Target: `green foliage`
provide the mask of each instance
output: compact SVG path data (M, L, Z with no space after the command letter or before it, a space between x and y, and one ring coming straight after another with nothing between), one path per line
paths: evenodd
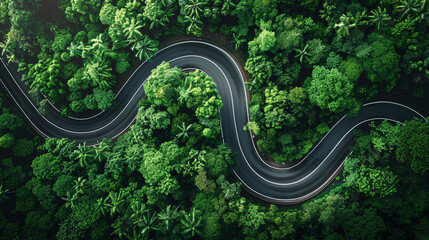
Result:
M268 17L268 14L276 15L277 13L277 9L276 11L277 5L277 0L254 0L253 3L253 12L256 19L263 19Z
M195 186L200 190L204 192L208 192L209 193L214 191L216 186L214 181L211 180L207 178L207 174L205 170L202 168L198 168L197 173L198 173L195 177Z
M357 183L358 191L372 197L373 196L378 195L382 198L393 193L397 192L396 184L397 182L397 177L391 171L387 170L382 170L369 168L364 166L360 167L359 178L357 179Z
M117 57L116 67L115 69L117 73L122 74L128 70L130 66L130 64L128 60L129 58L128 59L129 54L125 52L120 52Z
M53 191L56 192L57 196L61 198L66 196L66 193L72 191L73 187L74 178L72 176L68 175L60 175L56 180L53 186Z
M25 182L25 179L23 174L23 170L22 166L18 165L14 165L11 158L2 159L0 163L2 165L0 165L2 169L0 179L2 180L2 184L0 184L0 185L4 185L4 191L18 188L20 186Z
M314 39L307 42L308 46L308 53L309 57L308 58L309 64L313 65L316 64L320 64L320 63L325 57L327 51L327 47L323 44L322 40L318 39Z
M87 64L84 71L83 76L84 74L84 81L88 81L91 85L97 87L97 86L102 90L107 90L111 88L111 86L115 83L112 81L114 77L111 73L112 69L103 61L104 62L100 62L96 61L98 62L91 62L91 64Z
M8 5L7 1L2 1L0 4L0 23L4 25L7 20L8 8L7 10L8 6L6 5Z
M32 190L29 190L24 186L16 189L16 198L15 211L20 212L29 212L29 211L34 209L36 205L37 201L31 191Z
M333 112L341 112L347 109L351 109L357 106L356 99L352 98L353 92L354 84L336 68L330 69L332 70L327 69L322 66L315 66L312 73L312 77L309 83L307 90L309 94L310 101L314 103L322 109L326 109Z
M141 166L139 170L145 179L145 181L159 193L166 195L178 190L179 186L176 178L171 175L172 168L167 166L172 165L171 161L173 161L180 156L180 152L177 145L170 142L167 142L160 146L164 151L157 151L154 149L147 149L143 155L144 159Z
M68 46L72 41L72 36L68 30L64 29L59 29L53 28L50 30L52 30L55 36L52 45L52 51L57 52L61 52L66 50L66 46Z
M30 155L33 151L34 147L34 145L32 141L25 138L23 138L17 140L13 148L12 149L13 152L16 157L22 157Z
M158 50L158 42L150 39L147 35L146 35L138 39L134 39L130 42L134 42L131 48L135 52L135 56L139 58L141 60L146 59L144 60L150 61L151 57L155 55L155 54Z
M342 214L341 218L345 219L341 223L342 227L345 231L345 237L349 239L375 239L387 228L383 220L377 213L376 209L372 208L368 208L364 209L362 207L358 208L359 205L356 201L351 208L345 210Z
M176 103L178 97L176 89L180 86L181 78L183 75L179 68L175 67L171 68L168 63L163 62L156 69L152 70L152 74L150 78L144 83L144 89L149 101L153 102L156 105L163 105L167 107L170 107Z
M26 188L31 191L36 196L39 201L42 208L49 210L53 210L56 208L55 201L55 195L52 191L52 189L50 185L46 185L39 180L35 178L32 178L31 180L26 183Z
M370 51L368 56L364 62L364 67L367 72L367 76L371 81L376 83L378 82L386 84L386 89L388 90L392 89L395 84L396 79L398 75L399 67L399 56L396 52L391 41L378 34L373 34L369 36L370 44Z
M334 52L330 52L326 60L326 65L324 65L328 68L335 68L339 67L342 62L342 57ZM341 69L338 70L342 71Z
M251 86L257 88L258 88L265 82L269 80L273 73L273 69L274 67L272 62L268 60L266 56L259 56L255 57L249 57L246 62L245 69L249 72L252 77L251 82Z
M4 130L7 129L13 131L17 128L23 127L24 126L24 122L21 117L18 116L7 112L5 112L0 115L0 130Z
M27 213L25 220L26 225L32 225L32 226L46 231L51 229L53 226L52 216L47 213L43 213L42 211L36 211L38 210Z
M350 19L347 15L344 14L343 13L339 19L340 21L339 23L334 25L335 28L339 28L337 29L337 33L338 37L344 37L348 35L349 35L349 29L356 27L356 23L352 23Z
M106 110L110 108L113 104L113 103L115 96L115 95L112 90L109 90L107 91L100 88L94 88L93 90L94 94L94 98L97 103L97 105L98 109L102 110Z
M10 148L14 145L15 139L13 135L9 133L4 134L1 138L0 136L0 148Z
M275 33L264 29L262 31L254 41L249 42L249 49L250 53L256 55L258 49L263 52L271 50L275 45L276 41ZM254 48L257 47L257 49Z
M383 11L379 5L378 8L371 11L369 17L371 24L375 24L377 27L377 29L380 29L382 27L383 23L391 20L391 19L387 13L385 8L384 7Z
M150 24L150 29L157 28L155 27L165 26L170 22L170 18L174 15L175 6L172 1L168 1L168 0L165 1L164 0L165 4L159 1L150 0L146 0L145 2L146 6L145 5L143 16L149 20Z
M360 62L358 58L350 57L343 61L342 61L338 67L338 68L351 82L356 83L359 79L364 69L361 62Z
M400 129L397 143L398 147L396 151L396 156L399 162L408 164L414 172L418 173L423 174L429 169L429 127L429 121L413 120L411 121L407 121Z
M35 64L30 67L28 73L23 75L23 80L28 84L30 88L37 88L41 92L53 102L55 103L59 101L60 97L66 93L66 86L63 82L59 81L61 64L57 59L48 58L44 59L39 57L39 61Z
M201 222L202 219L200 215L200 211L199 211L194 208L193 208L191 212L187 213L186 212L182 212L182 213L184 217L181 221L183 230L182 231L183 237L188 238L193 237L197 235L201 235L201 231L199 229Z
M115 16L118 9L117 7L113 5L108 2L105 2L100 10L100 12L99 14L101 23L107 25L112 25L115 21Z
M276 85L272 88L267 88L265 91L265 99L267 105L264 107L265 119L265 123L266 127L279 129L283 126L297 126L297 119L292 112L287 112L287 106L292 106L295 104L300 105L304 103L307 97L307 96L302 88L293 88L288 94L285 90L279 91Z
M298 27L297 29L296 24L292 18L286 18L283 23L284 26L284 30L278 34L277 41L279 45L279 47L287 53L293 52L291 51L296 48L303 42L302 32Z
M248 204L248 205L243 215L239 216L238 221L238 225L242 227L243 227L243 234L249 236L253 236L258 233L259 228L263 225L264 225L267 219L267 216L265 212L265 207L260 206L253 204Z
M48 153L36 157L33 161L31 165L33 169L33 174L39 179L54 180L60 174L62 170L62 166L60 158L51 154L52 153Z
M395 126L385 123L371 130L369 134L359 133L350 158L345 162L345 182L332 190L333 195L323 196L294 209L279 208L254 202L240 196L240 184L230 179L234 160L229 149L220 144L219 108L223 106L212 80L200 72L187 74L163 64L144 87L150 98L141 102L135 125L115 142L103 141L96 147L88 147L63 139L47 139L30 158L33 167L16 165L28 159L16 157L31 154L39 141L23 140L23 120L4 108L0 116L1 146L12 148L16 137L15 156L11 156L14 151L3 150L4 157L0 164L0 205L0 239L50 239L54 233L58 239L173 239L192 238L215 239L380 239L392 236L399 238L426 237L428 196L426 178L410 172L408 166L395 163L394 157L410 165L415 172L425 173L425 133L425 126ZM396 90L397 83L425 97L427 45L427 1L362 1L358 3L329 2L323 4L318 0L293 2L273 0L235 1L180 0L60 1L58 9L45 2L8 0L0 3L0 23L5 42L1 46L10 60L19 59L24 81L30 86L35 97L38 90L55 103L66 106L61 111L105 110L114 105L113 86L132 65L131 53L141 60L149 60L158 49L159 42L166 35L192 34L199 36L218 29L232 39L236 48L249 48L245 66L251 77L247 85L252 97L249 110L252 121L245 126L258 135L257 145L262 153L268 153L275 161L286 162L303 156L337 119L332 113L339 113L357 106L354 91L360 101L386 89ZM371 12L365 17L366 8ZM39 97L38 102L47 103Z

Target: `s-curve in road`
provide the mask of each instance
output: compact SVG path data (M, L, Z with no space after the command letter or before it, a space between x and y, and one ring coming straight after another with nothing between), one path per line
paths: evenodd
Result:
M260 157L253 143L251 133L243 130L243 126L249 121L247 99L243 75L238 65L229 54L219 47L210 43L199 41L186 41L173 44L161 50L148 62L142 63L126 82L116 96L116 103L114 108L86 118L63 117L55 107L48 105L46 114L42 115L38 113L36 105L28 96L28 87L20 81L20 77L16 70L16 64L6 65L3 61L0 65L0 80L32 126L42 135L46 137L66 138L91 145L104 138L113 138L124 132L133 122L137 113L136 105L140 99L144 97L143 82L150 76L151 70L164 61L181 68L199 69L211 77L215 82L223 103L220 112L224 142L237 154L238 163L234 172L237 177L250 192L256 196L267 201L280 204L292 204L304 201L320 192L336 175L343 166L345 158L349 154L348 147L353 137L351 131L357 126L368 121L385 119L400 122L416 117L423 118L419 113L405 106L390 102L376 102L367 104L363 106L359 115L351 118L343 117L307 156L296 165L289 168L277 168L267 165Z

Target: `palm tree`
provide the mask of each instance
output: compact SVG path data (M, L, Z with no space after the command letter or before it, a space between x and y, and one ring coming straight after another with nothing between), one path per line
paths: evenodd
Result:
M66 193L66 197L61 199L66 200L65 207L69 207L73 208L74 206L74 200L78 199L77 198L77 194L73 194L73 195L69 192L71 191L67 191Z
M80 54L82 58L86 58L89 53L89 52L92 48L90 46L86 46L83 42L82 40L79 45L77 47L78 50L80 50ZM71 56L73 55L71 54L70 54Z
M116 234L119 238L119 239L123 239L125 238L129 239L133 239L134 235L135 236L140 234L135 234L136 232L138 233L140 232L135 230L137 229L134 227L130 227L132 226L132 222L130 222L128 213L120 216L113 222L111 226L112 226L113 230L112 234ZM133 232L133 236L129 236L131 235L129 233L132 231ZM136 239L140 239L142 238L138 238Z
M167 208L158 214L158 218L162 221L164 222L165 228L168 232L170 229L170 227L178 216L179 216L179 212L177 211L179 207L179 206L173 210L171 210L171 206L170 204Z
M87 179L82 178L84 177L79 177L78 179L74 181L75 186L74 187L75 191L75 195L82 194L83 194L84 190L83 190L85 186L85 184L87 181Z
M185 16L183 21L188 23L187 30L187 32L193 34L197 36L201 35L202 26L202 22L200 19L189 17L191 16Z
M391 19L387 13L385 7L382 11L380 6L378 6L378 8L374 10L370 11L371 15L368 16L370 19L371 24L375 24L377 25L377 29L380 29L383 23L383 22L391 20Z
M380 153L382 150L386 150L386 147L384 142L383 142L382 138L375 137L377 138L372 138L372 142L375 149L377 149Z
M231 41L235 42L235 49L238 50L242 43L246 42L246 39L244 38L240 38L240 35L235 33L233 33L233 40Z
M150 236L149 235L152 230L158 230L157 226L156 228L157 213L155 211L152 215L149 210L147 212L138 223L139 226L142 227L141 233L146 236Z
M186 78L184 83L179 87L177 91L178 91L179 95L178 101L181 103L185 102L187 98L188 98L191 93L195 92L195 90L192 86L192 83L189 83L189 78Z
M173 2L173 0L158 0L161 2L162 6L166 7L171 5Z
M106 209L106 204L107 198L104 198L102 197L98 199L96 205L96 210L97 212L101 212L104 216L105 215L107 208Z
M81 53L78 47L78 45L73 42L71 42L69 47L67 48L70 53L70 55L71 57L79 55L81 55Z
M180 132L176 135L178 138L182 138L184 140L187 138L189 138L189 135L193 133L191 132L192 124L188 125L187 125L183 122L182 121L182 126L178 126L178 128L182 131Z
M183 234L188 235L188 234L192 236L190 237L194 237L196 235L201 235L201 231L198 229L201 224L201 220L202 220L201 216L197 216L196 209L194 208L193 207L192 212L188 213L183 212L183 214L184 218L181 221L183 230Z
M168 17L169 16L165 15L164 14L162 18L155 18L152 20L151 21L151 25L150 23L149 29L152 30L153 28L157 28L159 25L164 26L165 26L168 21Z
M125 24L126 27L125 27L123 31L126 35L127 39L136 39L140 38L142 34L139 30L139 29L143 27L143 26L140 21L136 21L136 19L135 18L131 18L131 20L127 18Z
M3 50L1 54L2 56L5 52L9 53L6 55L7 60L8 58L8 63L17 61L16 60L16 58L15 54L11 54L10 49L10 47L15 43L11 43L14 42L10 36L5 43L0 43L0 48L4 49ZM15 38L17 34L15 30L12 28L9 34L11 33L14 35L14 39Z
M429 14L429 1L426 0L422 0L419 8L417 13L418 15L417 19L420 21L425 19ZM429 22L427 22L428 23L429 25Z
M401 19L406 15L407 15L412 12L417 13L419 12L420 5L420 1L418 0L402 0L400 5L397 6L397 8L401 13L402 11Z
M85 141L82 145L80 144L78 145L78 149L76 149L73 153L76 159L79 159L79 164L80 162L81 167L87 166L88 164L88 158L94 157L93 156L93 149L88 147L86 147L86 143Z
M104 60L102 61L92 61L91 64L87 64L85 70L85 75L90 77L89 78L93 81L93 86L99 86L101 89L106 90L110 89L113 84L113 81L108 81L114 76L111 74L112 68L105 64Z
M102 35L103 34L99 34L96 38L90 40L91 43L93 43L92 47L93 49L97 49L105 45L103 45L103 40L101 39Z
M143 38L137 41L135 41L131 48L133 51L137 51L135 56L142 60L144 56L145 60L150 61L151 57L155 55L158 50L157 46L156 48L156 43L147 36L145 35Z
M94 147L95 153L95 158L100 162L104 159L105 159L109 156L110 152L108 152L109 148L109 145L103 141L101 142L99 142L97 147Z
M303 59L309 60L309 56L311 56L311 54L307 52L309 47L309 46L307 43L304 48L302 50L298 49L296 49L294 50L298 52L296 56L295 54L295 58L299 58L299 59L302 64Z
M224 0L223 5L221 11L224 15L227 15L228 11L229 13L231 9L232 10L233 7L235 7L235 5L232 0Z
M155 211L152 215L149 210L147 210L145 205L140 202L135 202L131 207L133 211L131 218L135 224L142 228L141 233L142 234L146 236L147 239L149 235L152 230L158 230L157 226L156 228L157 213Z
M192 18L198 19L200 18L200 14L203 10L202 8L206 3L200 0L189 0L188 4L185 6L185 10L188 16Z
M136 10L138 9L140 5L140 1L133 0L133 2L129 1L127 1L127 3L125 7L127 10L132 11Z
M344 37L348 35L349 35L349 29L356 27L356 23L351 23L350 19L344 14L342 14L340 18L340 23L334 25L336 26L333 27L338 28L337 33L338 36L340 37Z
M109 192L108 198L109 202L108 203L106 199L106 206L110 208L110 215L113 216L113 214L117 212L119 213L121 212L122 204L124 201L124 196L122 191L119 191L119 193L115 192Z

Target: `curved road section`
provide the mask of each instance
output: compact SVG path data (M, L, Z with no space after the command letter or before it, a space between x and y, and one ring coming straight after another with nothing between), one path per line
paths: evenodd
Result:
M238 162L234 172L237 177L252 194L264 200L279 204L292 204L304 201L319 193L336 175L342 168L346 157L349 153L348 147L353 137L352 130L359 125L368 121L385 119L400 122L414 118L424 118L420 114L408 107L393 102L376 102L367 104L362 107L358 117L343 117L307 156L294 166L287 168L276 168L268 165L261 158L252 140L251 132L243 130L243 126L249 121L246 92L243 75L238 65L229 54L219 47L212 44L200 41L186 41L171 45L159 51L150 62L142 63L139 67L131 76L116 96L116 107L87 118L75 118L61 116L55 107L48 105L47 113L43 116L38 113L36 105L28 96L28 87L20 81L20 77L16 71L16 64L0 64L0 80L23 113L27 119L40 134L46 137L68 138L80 142L86 142L91 145L104 138L113 138L120 135L131 125L137 114L136 104L145 94L142 86L144 81L150 76L151 70L164 61L182 68L189 68L200 69L212 78L215 82L220 95L224 104L220 111L223 139L233 152L237 152Z

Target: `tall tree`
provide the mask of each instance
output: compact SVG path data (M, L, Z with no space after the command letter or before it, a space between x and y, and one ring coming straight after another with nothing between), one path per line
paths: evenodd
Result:
M418 0L401 0L400 4L398 6L397 4L397 9L402 13L401 18L401 19L405 17L407 15L411 13L417 14L419 11L420 6L422 1Z
M151 57L155 55L155 54L158 50L158 42L151 39L146 35L139 40L136 40L133 44L131 48L135 52L135 56L139 58L141 60L146 59L144 60L150 61Z
M86 142L82 143L84 144L79 144L77 149L75 150L74 151L71 156L75 159L78 160L82 168L88 165L88 161L92 159L94 155L93 156L93 151L95 151L91 148L86 146Z
M118 192L117 192L112 191L111 193L110 191L105 204L110 210L110 215L112 216L116 213L121 213L123 208L123 204L125 200L125 197L123 193L122 189Z
M188 125L187 125L183 122L182 121L182 125L177 127L181 130L180 131L176 136L180 139L181 137L183 141L184 140L190 137L188 136L193 133L191 132L192 124Z
M349 18L349 17L344 14L342 14L340 18L340 23L334 25L335 28L338 28L337 33L338 36L340 37L344 37L348 35L349 35L349 30L354 27L356 27L356 23L352 23Z
M199 228L200 228L201 224L202 218L199 211L194 208L192 208L192 209L189 213L183 212L182 211L183 217L183 219L181 219L182 227L183 231L182 232L184 236L189 237L187 236L193 237L202 234Z
M371 24L375 24L377 27L377 29L381 29L383 23L391 20L391 18L384 7L383 9L383 11L379 5L378 8L371 11L370 14L372 14L368 16L370 20Z
M139 29L143 27L141 21L134 19L136 18L130 18L132 19L127 18L124 25L125 27L123 30L124 33L128 40L129 39L137 39L141 37L142 35L142 34Z
M187 4L185 6L185 10L188 16L192 18L193 19L198 19L200 18L200 14L202 13L204 5L207 4L202 0L188 0Z
M179 214L178 210L179 206L173 209L172 210L171 205L168 205L165 210L164 210L159 213L158 214L158 218L163 222L166 231L169 231L171 226L173 225L180 215Z

